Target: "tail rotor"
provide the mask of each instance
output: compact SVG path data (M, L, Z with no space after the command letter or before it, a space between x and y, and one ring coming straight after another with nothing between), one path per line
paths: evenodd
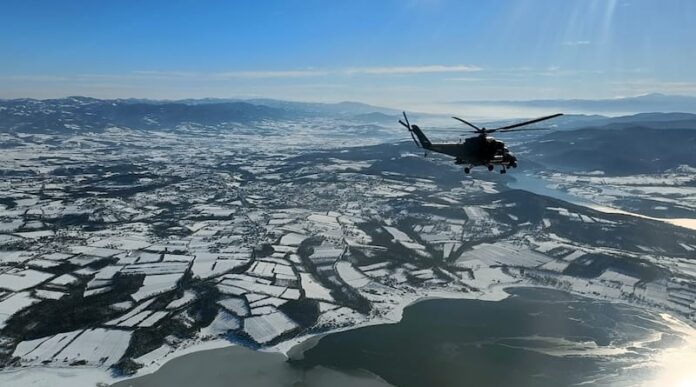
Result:
M400 120L399 121L400 125L401 124L408 129L411 136L414 142L417 146L418 147L422 147L422 146L414 134L412 126L411 126L409 121L405 112L401 112L403 113L404 121Z

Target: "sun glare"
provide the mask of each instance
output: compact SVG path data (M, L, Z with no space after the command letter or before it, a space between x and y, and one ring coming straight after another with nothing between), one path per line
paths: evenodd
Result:
M696 330L671 316L667 314L661 314L661 316L669 325L673 330L681 334L685 344L676 348L667 349L654 360L659 370L654 380L650 381L646 386L655 387L696 387Z

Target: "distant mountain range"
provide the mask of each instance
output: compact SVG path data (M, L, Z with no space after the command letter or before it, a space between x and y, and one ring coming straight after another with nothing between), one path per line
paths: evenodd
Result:
M54 133L60 132L99 131L109 127L125 127L142 130L176 129L179 125L190 125L221 129L233 128L237 125L252 126L260 122L297 120L311 118L327 118L361 124L376 124L400 129L397 123L401 113L395 110L356 102L322 103L299 102L268 99L236 100L210 99L170 101L131 99L120 99L106 100L84 97L69 97L65 98L40 100L32 99L0 100L0 132ZM592 127L611 129L618 125L646 126L659 130L693 128L696 115L689 113L675 112L671 113L646 113L617 117L609 117L601 115L568 114L544 123L542 127L561 131ZM440 121L451 124L449 117L413 113L412 120L427 125L422 119ZM508 120L485 123L486 128L500 126L517 120ZM543 104L552 101L518 101L518 103ZM578 103L598 104L602 101L573 100ZM646 96L631 99L645 101L653 97ZM658 99L671 96L652 96ZM691 97L673 97L678 99Z
M0 131L36 132L97 131L114 126L145 130L160 129L172 129L184 124L193 124L205 126L219 126L223 127L236 124L247 124L270 120L276 121L297 119L305 117L323 117L344 118L364 122L396 121L396 116L389 116L391 110L353 102L344 102L332 104L291 102L272 100L201 100L159 101L128 99L105 100L83 97L69 97L67 98L42 100L26 99L0 100Z
M677 112L696 113L696 96L669 95L653 93L640 96L609 99L558 99L524 100L478 101L456 101L451 103L457 105L490 106L503 106L523 108L547 109L556 111L595 114L624 114L648 112Z
M542 127L547 127L553 130L571 130L583 128L609 128L613 125L619 124L623 126L630 124L638 126L647 124L651 127L658 129L683 128L693 128L693 124L696 120L696 114L690 113L665 113L656 112L652 113L642 113L613 117L598 115L568 114L554 119L550 121L545 125L539 125ZM516 122L514 120L509 122Z
M670 114L653 113L597 120L592 125L580 129L555 131L524 145L525 157L540 163L549 168L586 171L600 170L610 175L628 175L644 173L658 173L684 165L696 166L696 114Z
M214 104L237 103L241 102L292 111L317 114L344 115L366 114L376 112L386 114L400 114L400 111L393 109L375 106L358 102L346 101L335 103L301 102L262 98L250 99L218 98L204 98L202 99L164 100L136 99L126 99L116 100L130 103L151 104L162 104L177 103L189 105L203 105Z

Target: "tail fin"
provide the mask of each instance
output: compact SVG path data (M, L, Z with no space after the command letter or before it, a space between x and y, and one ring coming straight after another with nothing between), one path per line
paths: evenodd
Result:
M431 142L417 125L413 124L412 126L411 124L411 131L415 134L418 139L418 140L422 147L427 149L431 146Z
M419 127L415 124L411 125L405 112L403 112L404 121L400 120L399 119L399 123L408 129L410 134L417 146L427 149L430 149L431 143L428 138L427 138Z

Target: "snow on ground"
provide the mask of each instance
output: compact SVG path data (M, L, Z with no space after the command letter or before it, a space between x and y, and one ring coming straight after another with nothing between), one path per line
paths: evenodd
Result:
M71 246L70 249L72 253L76 254L80 254L88 256L94 256L102 258L106 258L114 256L125 251L122 250L96 247L84 246Z
M335 268L341 278L349 285L354 288L359 288L364 286L371 282L371 280L356 269L350 262L345 261L337 262Z
M336 218L337 217L320 214L313 214L308 216L307 220L308 220L315 223L323 224L333 226L339 226L339 225Z
M50 279L54 275L35 270L27 269L29 270L21 270L13 272L6 272L0 275L0 287L15 292L27 289L35 286Z
M184 273L173 274L153 275L146 276L142 285L136 292L131 295L131 298L137 302L142 300L165 292L176 288L177 283L182 277Z
M564 261L571 262L587 254L584 251L580 250L576 250L562 258Z
M460 245L459 243L455 242L445 242L443 248L443 259L447 259L450 255L452 251L457 249Z
M603 272L597 279L607 281L615 282L620 284L624 284L628 285L632 287L636 285L636 283L640 281L639 278L632 277L616 271L609 269Z
M120 330L112 330L100 328L73 331L39 339L21 342L12 354L21 358L23 363L37 365L50 363L66 365L77 362L84 363L84 365L109 367L119 360L125 352L130 342L131 332Z
M66 293L55 291L40 289L34 290L36 298L37 297L43 299L57 300L61 298L66 295Z
M321 314L317 322L317 326L321 327L334 328L346 326L355 326L366 321L367 317L347 307L339 307Z
M402 240L407 241L411 241L411 239L408 235L401 231L393 227L389 226L385 226L384 228L392 235L394 239L401 241Z
M281 335L291 331L297 329L298 325L281 312L278 311L273 313L257 316L249 317L244 320L244 331L255 341L260 344L264 344L269 342Z
M105 325L117 325L122 323L131 319L145 310L155 301L155 299L151 299L140 304L131 310L127 313L111 320L105 323Z
M0 251L0 263L6 264L21 263L28 260L33 257L33 253L26 251Z
M305 235L294 233L290 233L285 235L281 238L280 243L281 245L294 246L298 246L308 237Z
M488 219L489 218L488 214L485 210L478 206L466 206L463 208L468 218L473 222L480 222Z
M383 226L393 237L395 239L401 244L405 247L414 250L419 251L423 254L425 254L425 246L422 245L412 240L408 235L394 227L388 226Z
M46 361L51 361L54 355L58 353L80 334L84 331L82 330L77 330L72 332L60 333L53 336L45 337L33 340L23 341L18 344L12 355L14 357L20 357L23 365L39 365Z
M369 276L369 277L376 278L376 279L386 277L392 275L391 271L387 269L377 269L375 270L365 271L365 274Z
M511 285L520 281L502 272L502 268L494 268L482 267L474 271L474 279L472 280L467 278L463 281L467 284L484 292L484 294L490 297L494 296L502 291L501 285Z
M15 369L11 371L7 370L0 373L0 386L5 387L68 387L109 385L117 381L104 368L68 367L31 367Z
M567 268L570 263L570 262L563 261L559 260L552 260L547 263L540 266L539 265L539 269L551 271L559 273L561 273Z
M88 365L109 367L117 362L124 354L129 344L132 332L120 330L114 330L99 328L86 330L54 357L55 361L64 361L66 358L68 362L85 361Z
M41 269L47 269L55 267L60 265L62 263L58 261L36 258L27 262L26 264L31 267Z
M210 325L206 327L201 329L200 333L202 337L216 337L221 336L227 334L229 330L234 330L240 328L240 321L238 317L230 313L223 309L218 311L218 312L215 318Z
M323 264L332 263L339 259L344 252L344 248L338 248L329 244L314 247L313 252L308 259L312 260L316 264Z
M166 307L166 309L170 310L179 308L186 305L190 303L196 299L196 293L190 290L186 290L181 297L177 299L170 302Z
M167 274L178 273L182 274L188 267L188 263L184 262L155 262L153 263L147 263L128 265L122 269L122 274L144 274L148 275Z
M286 303L288 300L280 298L272 297L268 297L263 299L252 302L250 305L253 308L258 308L264 306L271 306L278 307Z
M125 311L129 310L133 307L134 303L131 301L125 301L117 303L116 303L109 305L110 309L117 311Z
M124 328L132 328L137 326L151 315L154 312L151 310L146 310L136 314L129 318L120 322L117 326Z
M48 282L48 284L58 286L65 286L73 284L77 282L78 280L77 278L69 274L64 274Z
M9 222L0 222L0 232L5 233L10 233L15 231L19 229L24 223L25 222L21 219L17 219Z
M249 315L249 309L244 299L240 298L226 298L218 301L218 305L227 310L239 316L243 317Z
M287 287L274 285L270 284L270 281L262 282L260 278L256 278L247 276L235 275L226 275L222 282L218 286L221 292L226 293L224 287L229 286L244 290L244 292L251 292L260 293L275 297L279 297L286 291Z
M333 298L330 294L329 290L316 281L314 279L310 274L306 273L300 273L301 285L305 293L306 298L328 301L329 302L334 302Z
M105 238L100 241L93 243L92 246L97 247L111 247L120 249L125 250L137 250L144 249L150 246L150 243L135 236L131 237L118 237L114 236L114 237Z
M271 305L264 305L266 306L252 307L251 312L252 315L257 316L261 315L265 315L273 313L278 310L273 306Z
M494 265L504 264L512 266L535 267L542 265L552 260L551 258L533 251L523 246L518 246L507 243L499 243L493 244L483 243L475 246L470 250L463 252L456 262L458 264L465 261L472 260L479 260L489 266Z
M30 296L29 292L25 291L12 294L1 301L0 302L0 330L5 326L7 320L13 315L39 301L39 300Z
M281 298L289 300L296 300L300 298L301 294L299 290L297 289L292 288L288 288L281 296Z
M387 261L382 261L384 262L380 262L368 265L362 266L359 267L360 270L364 272L381 269L385 268L391 265L391 262Z
M135 259L137 263L149 263L161 261L160 260L162 254L158 253L154 253L142 251L141 251L131 255Z
M163 345L154 350L132 360L143 365L144 366L148 366L158 362L165 357L175 349L165 343ZM162 363L157 364L161 365Z
M168 312L164 311L156 311L149 316L138 324L138 327L151 327L157 324L157 323L168 315Z
M40 257L47 260L59 261L62 261L71 257L72 256L68 254L58 253L48 253L50 254L45 254Z
M237 258L227 259L221 258L219 254L202 252L196 254L195 258L191 267L192 272L194 277L205 279L221 275L227 272L245 265L249 262L249 259L241 259Z

